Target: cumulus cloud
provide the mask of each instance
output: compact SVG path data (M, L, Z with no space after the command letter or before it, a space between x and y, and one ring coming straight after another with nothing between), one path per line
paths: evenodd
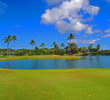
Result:
M100 30L95 30L91 29L94 27L88 27L85 31L85 33L90 34L98 33L102 31Z
M82 44L94 44L98 41L101 39L95 39L89 40L85 40L77 39L79 40L75 39L73 40L72 41L72 42Z
M110 2L110 0L106 0L104 1Z
M108 30L105 30L105 33L110 33L110 29L106 29Z
M8 7L9 6L5 3L1 1L0 2L0 14L3 14L4 13L4 9Z
M50 5L52 5L60 3L64 1L70 1L68 0L46 0L46 2Z
M106 34L108 35L101 36L104 38L110 37L110 34Z
M40 17L42 18L41 23L47 24L51 24L55 25L59 32L64 33L62 34L66 33L71 32L77 33L80 32L84 30L86 30L86 33L88 33L87 28L88 30L90 26L87 24L85 24L85 19L87 22L87 20L92 18L96 15L98 14L100 8L96 6L93 6L89 4L89 0L57 0L56 2L62 2L59 6L55 7L54 7L51 9L47 9L43 15ZM50 3L54 2L56 1L54 0L47 0L49 4ZM85 18L83 17L87 14L88 14L92 17ZM94 33L95 31L94 32L90 32L90 33Z

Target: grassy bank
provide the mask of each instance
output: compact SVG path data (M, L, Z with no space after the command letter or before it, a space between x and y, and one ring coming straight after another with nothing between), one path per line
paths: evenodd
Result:
M10 57L5 56L4 58L0 58L0 61L11 60L19 60L32 59L74 59L72 60L80 59L82 57L74 56L59 56L49 55L45 56L41 55L43 56L39 55L41 56L8 56Z
M0 55L0 57L4 57L4 55Z
M92 69L66 70L6 70L0 69L0 98L3 100L110 100L110 94L109 96L110 90L110 69Z

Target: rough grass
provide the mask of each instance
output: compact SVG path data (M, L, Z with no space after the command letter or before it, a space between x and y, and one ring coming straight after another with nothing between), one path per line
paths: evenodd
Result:
M0 55L0 57L4 57L4 55Z
M3 100L110 100L110 69L83 69L65 70L8 70L0 69L0 99Z
M39 55L41 56L7 56L9 57L6 56L2 58L0 58L0 61L11 60L19 60L32 59L74 59L72 60L80 59L82 57L74 56L61 56L47 55L48 56L41 55L43 56Z

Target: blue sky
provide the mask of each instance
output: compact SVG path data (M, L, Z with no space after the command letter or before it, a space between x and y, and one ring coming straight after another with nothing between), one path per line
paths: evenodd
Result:
M55 41L60 45L61 43L65 43L67 46L67 42L66 38L71 32L75 35L76 39L77 40L73 40L73 42L77 43L79 47L86 46L87 46L91 43L94 43L94 47L98 44L100 43L102 45L102 49L110 49L110 43L109 45L110 37L110 10L109 12L110 6L110 0L73 0L55 0L57 1L49 0L0 0L0 48L6 48L6 44L3 43L2 39L8 35L15 35L18 37L18 41L16 41L16 49L19 48L32 48L29 44L30 40L33 39L36 41L37 46L39 46L43 41L46 45L46 47L50 48L52 43ZM10 47L12 47L12 43L11 42Z

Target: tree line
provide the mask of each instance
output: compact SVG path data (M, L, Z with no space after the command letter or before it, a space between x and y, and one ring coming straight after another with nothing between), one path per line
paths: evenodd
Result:
M78 48L78 45L77 44L72 42L73 39L75 39L75 37L71 32L69 36L67 36L68 46L65 46L64 42L63 44L62 42L60 46L55 42L53 42L51 46L53 47L51 48L50 49L45 47L45 43L40 43L42 44L38 47L36 44L35 40L32 39L29 43L32 47L32 49L17 49L17 51L14 47L15 47L15 41L17 41L17 36L13 36L9 35L3 39L4 43L8 44L7 45L7 49L0 49L0 54L3 55L8 55L6 56L11 55L71 55L80 53L80 54L95 53L99 53L101 48L100 44L98 44L96 48L93 48L93 44L91 44L87 47L89 48L85 47ZM10 42L11 42L13 41L13 48L9 48Z

